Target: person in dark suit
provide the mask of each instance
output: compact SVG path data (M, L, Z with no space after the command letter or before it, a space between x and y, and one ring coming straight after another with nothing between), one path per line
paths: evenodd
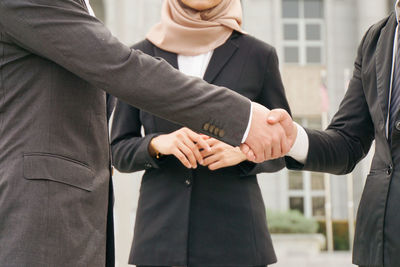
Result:
M227 89L210 85L199 79L183 75L163 60L153 58L120 43L101 22L91 15L88 0L0 0L0 266L38 266L87 267L114 266L110 151L108 138L106 92L131 104L165 118L189 127L196 131L211 134L203 128L211 123L222 131L211 136L236 146L244 142L253 144L254 151L263 152L259 159L272 156L271 149L274 145L266 137L285 141L282 127L270 127L265 122L268 110ZM203 140L197 139L207 151L208 146ZM247 139L245 134L248 127L249 133Z
M141 266L263 266L274 263L276 259L267 226L265 208L256 176L259 172L276 172L284 166L283 158L259 164L248 162L239 148L225 144L213 138L204 137L212 149L211 153L203 150L199 156L193 150L198 134L134 107L122 101L118 101L114 116L111 139L114 166L123 173L145 170L142 180L134 233L134 237L129 263ZM277 55L273 47L243 32L241 28L241 5L239 0L206 1L178 0L169 0L164 3L161 22L150 31L146 39L132 47L155 57L163 58L173 66L186 74L203 77L205 81L221 86L225 86L269 108L280 108L289 109L279 71ZM220 134L222 130L212 123L206 127L209 135ZM193 100L182 98L185 103ZM145 135L140 134L143 125Z
M346 94L338 110L326 131L305 130L298 126L297 142L303 143L298 152L298 156L293 158L287 157L287 167L295 169L318 171L336 174L345 174L351 172L359 161L367 154L371 146L372 141L375 140L375 153L358 210L353 256L353 263L361 266L396 267L400 266L400 137L400 71L399 20L400 8L398 0L396 6L396 12L370 27L360 44L355 62L354 72ZM270 123L274 123L280 120L285 121L290 121L289 114L281 110L271 115Z

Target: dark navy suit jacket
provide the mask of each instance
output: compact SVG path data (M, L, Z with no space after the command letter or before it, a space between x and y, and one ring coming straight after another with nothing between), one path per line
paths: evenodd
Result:
M171 156L158 160L151 157L148 152L148 146L151 139L158 135L172 132L182 127L128 105L123 102L118 102L113 123L112 136L112 149L115 167L123 172L146 170L142 180L130 263L138 265L201 266L259 266L274 263L276 259L267 226L264 204L255 174L262 172L276 172L285 166L283 159L257 164L244 162L236 166L213 171L201 166L194 170L185 168L177 159ZM215 50L204 77L207 82L227 87L269 108L282 108L289 110L278 66L278 60L274 48L250 36L240 34L235 32L225 44ZM146 40L133 46L150 55L163 58L178 69L177 55L161 50ZM145 136L140 133L143 125ZM156 100L153 105L159 105ZM164 86L160 84L158 90Z

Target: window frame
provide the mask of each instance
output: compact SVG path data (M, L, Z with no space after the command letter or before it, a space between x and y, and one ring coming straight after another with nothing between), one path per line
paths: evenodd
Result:
M281 23L282 37L283 58L284 64L305 66L306 65L325 65L325 53L326 47L325 42L326 38L325 23L325 9L324 11L325 2L324 0L320 0L322 3L323 18L305 18L305 0L297 0L299 3L299 18L284 18L282 9L281 16L282 24ZM310 24L320 25L320 31L321 40L306 40L306 26ZM298 26L298 40L285 40L285 36L284 27L289 24L293 24ZM307 47L316 47L320 48L320 62L307 62ZM298 50L298 62L288 62L286 58L285 51L286 47L296 47ZM283 9L283 1L282 4L281 2Z
M313 213L313 201L312 203L314 197L321 197L326 198L325 189L324 185L324 189L312 190L312 172L308 171L301 171L303 182L303 189L290 189L290 170L287 173L287 189L288 209L290 209L290 198L295 197L302 197L304 205L303 209L304 211L304 216L310 218L314 218L318 220L323 220L326 216L315 216ZM307 127L313 119L309 118L295 118L296 121L305 127ZM325 209L324 212L325 215Z

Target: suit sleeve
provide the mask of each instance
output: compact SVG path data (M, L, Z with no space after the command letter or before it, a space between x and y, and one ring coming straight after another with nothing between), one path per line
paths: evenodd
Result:
M306 129L309 140L309 150L306 163L303 165L291 158L286 158L287 167L291 169L298 169L323 172L327 172L340 175L351 172L359 161L367 154L374 138L374 127L364 93L361 76L363 55L362 54L364 43L368 34L368 32L364 37L359 47L354 66L354 72L347 91L344 98L341 103L338 111L325 131L321 131Z
M142 123L140 119L140 110L121 101L118 101L115 110L111 134L111 146L113 162L114 166L121 172L132 172L139 171L150 168L159 168L157 160L150 156L148 149L150 141L159 134L154 133L143 136L141 133Z
M96 87L105 91L129 104L179 124L187 126L195 131L207 133L202 129L205 123L212 121L221 129L225 129L225 134L220 140L233 145L239 145L247 126L250 110L250 101L244 97L225 88L220 88L208 84L200 79L187 77L176 70L163 60L155 59L136 50L131 49L119 42L99 20L90 16L81 4L76 0L0 0L0 25L17 45L31 52L54 62L80 77Z
M290 108L286 96L283 84L280 73L279 66L279 62L277 54L275 48L271 48L266 66L264 78L264 83L259 97L256 102L260 103L270 109L280 108L284 109L290 113ZM261 163L257 164L247 161L241 163L240 167L245 174L246 175L253 175L264 172L275 172L280 170L285 167L285 162L283 157L279 159L271 160Z

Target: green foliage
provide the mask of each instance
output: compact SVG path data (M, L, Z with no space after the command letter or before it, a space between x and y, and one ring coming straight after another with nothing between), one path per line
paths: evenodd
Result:
M334 250L343 251L347 251L350 249L349 242L348 224L347 221L333 221L333 230L334 246ZM318 232L326 236L326 226L325 221L319 221L319 230Z
M267 211L268 226L270 233L287 233L306 234L310 234L317 233L318 229L318 224L316 220L307 218L298 211L296 210L292 210L285 212L271 211Z

